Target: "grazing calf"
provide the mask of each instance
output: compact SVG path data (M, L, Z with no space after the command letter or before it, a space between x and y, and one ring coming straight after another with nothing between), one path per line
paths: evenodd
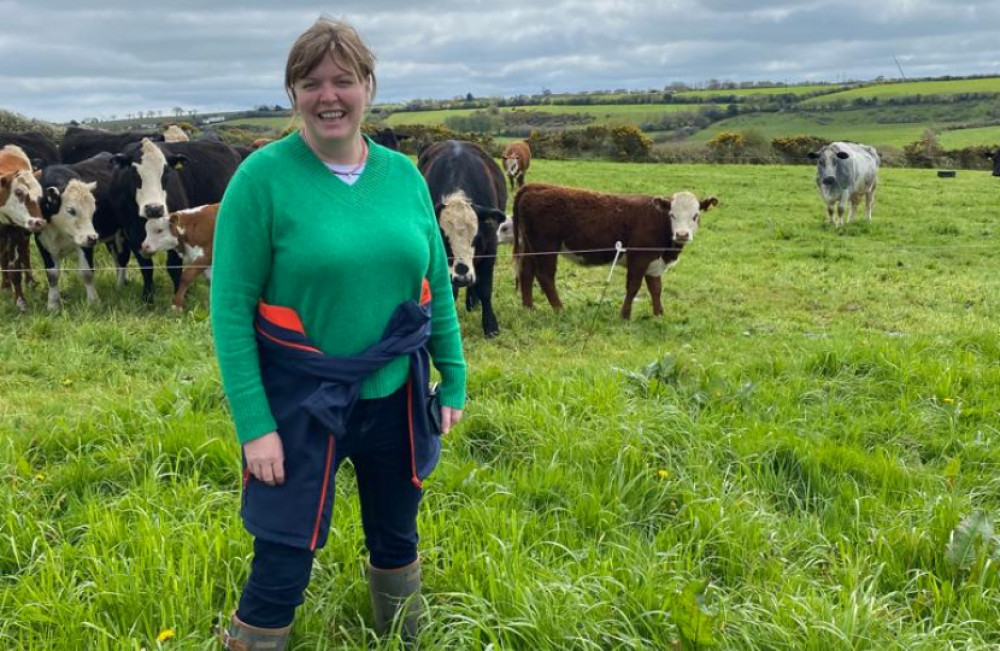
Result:
M662 315L662 273L676 262L684 245L692 240L700 224L700 214L719 202L714 196L700 201L691 192L679 192L667 198L642 195L613 195L551 185L527 184L515 196L513 216L515 269L524 307L531 308L533 284L536 278L554 309L563 308L555 287L557 256L561 252L574 261L586 265L609 264L615 259L617 241L627 250L626 296L621 309L621 318L630 319L632 303L644 279L652 300L654 316Z
M809 153L809 158L817 161L816 183L822 198L827 207L828 219L838 227L844 225L844 213L846 204L850 202L849 222L854 222L861 197L865 196L867 221L871 221L874 198L880 161L877 151L872 147L860 144L843 142L834 142L818 151ZM834 218L834 205L837 205L837 214Z
M180 281L173 299L173 309L183 309L186 291L193 281L203 273L210 283L215 224L219 203L173 212L167 217L147 220L145 225L146 235L141 247L143 255L150 257L157 252L174 250L181 256L184 266Z
M94 280L92 257L87 254L88 250L92 251L98 240L98 234L94 226L96 203L94 192L97 186L97 182L85 183L71 167L63 165L54 165L42 170L40 182L45 191L40 210L49 224L36 237L36 242L44 262L49 286L47 306L50 311L58 310L61 304L59 286L59 260L74 254L85 286L88 302L93 303L98 301Z
M526 141L518 141L507 144L502 154L503 166L509 180L511 192L515 190L515 179L518 188L523 187L525 180L525 174L530 166L531 158L530 147Z
M466 308L472 310L477 302L482 304L482 323L485 336L489 338L497 335L500 331L492 305L492 290L497 244L497 227L505 217L506 189L502 172L494 159L477 144L465 141L449 140L430 144L419 156L418 167L426 180L444 240L455 294L459 287L466 287Z
M46 224L41 212L40 205L43 193L37 178L32 173L31 163L24 151L16 145L8 145L0 149L0 277L0 287L10 287L13 291L17 307L23 311L27 305L22 289L22 276L30 269L28 233L41 231Z

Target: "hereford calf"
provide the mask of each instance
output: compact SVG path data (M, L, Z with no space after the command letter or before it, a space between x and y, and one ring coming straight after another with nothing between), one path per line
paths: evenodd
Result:
M175 123L171 123L165 128L163 135L164 142L186 142L190 140L188 135L180 126Z
M511 192L515 190L515 179L517 182L517 187L523 187L525 180L525 174L530 165L531 157L530 147L526 141L516 141L507 145L502 153L503 167L509 180Z
M714 196L700 201L691 192L679 192L669 197L612 195L571 188L529 183L515 197L513 217L515 268L524 306L531 309L533 284L536 278L554 309L562 309L555 285L557 256L560 252L576 262L587 265L608 264L615 259L617 241L626 249L626 294L620 316L630 319L632 303L644 279L652 300L654 315L662 315L662 273L676 262L684 245L692 240L699 226L700 214L719 202Z
M10 286L14 293L16 305L23 311L27 305L22 290L22 274L29 271L28 246L28 232L40 232L46 224L41 214L40 203L43 193L37 178L33 176L31 163L24 151L16 145L8 145L0 149L0 277L0 287Z
M161 251L175 250L181 257L185 266L173 299L173 308L183 309L186 291L194 280L203 273L210 282L214 234L217 212L219 204L215 203L190 209L173 212L166 217L146 220L146 236L141 246L142 255L148 256Z
M44 262L49 286L47 306L50 311L58 310L61 304L59 286L59 260L72 255L77 261L80 274L85 286L88 303L98 302L98 295L95 287L91 251L99 239L94 224L96 202L94 193L97 186L96 182L86 183L70 166L54 165L46 168L41 173L40 183L45 189L41 205L42 213L49 225L36 235L36 242Z

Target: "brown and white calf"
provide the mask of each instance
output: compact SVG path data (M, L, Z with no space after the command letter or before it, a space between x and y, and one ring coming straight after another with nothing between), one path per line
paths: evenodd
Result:
M22 277L29 269L28 242L29 232L40 232L46 224L41 213L40 204L43 194L40 184L33 174L30 160L22 149L15 145L8 145L0 149L0 277L0 287L12 287L17 307L22 310L27 308L22 289Z
M59 287L59 260L74 255L85 287L88 303L98 302L90 253L98 241L98 234L94 224L94 217L97 205L95 197L96 182L86 183L76 171L65 165L52 165L41 171L40 180L45 192L41 204L42 213L49 225L35 236L45 265L49 288L47 306L51 312L59 309L61 302Z
M523 187L525 182L525 174L530 166L531 158L531 153L529 145L526 141L515 141L507 145L502 153L503 165L504 170L509 180L511 192L515 189L515 179L517 183L517 187Z
M171 123L165 128L163 135L164 142L186 142L190 140L188 135L180 126L175 123Z
M662 315L662 273L675 264L684 245L692 241L699 227L701 214L719 202L715 197L700 200L690 192L678 192L671 196L625 195L604 194L580 189L529 183L515 197L513 216L515 268L524 306L531 308L533 283L537 279L553 308L561 309L562 305L555 287L557 257L560 252L579 264L596 265L612 263L616 255L616 243L620 242L626 253L626 293L620 316L630 319L632 303L644 279L652 300L654 315Z
M184 265L179 284L173 299L173 308L183 309L186 291L193 281L203 273L210 283L214 231L219 204L216 203L170 213L167 217L146 220L146 236L141 246L142 255L150 256L157 252L175 250L182 258Z

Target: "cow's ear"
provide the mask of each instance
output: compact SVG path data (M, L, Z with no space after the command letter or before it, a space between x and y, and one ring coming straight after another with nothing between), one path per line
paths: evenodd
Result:
M93 192L96 190L97 186L97 182L95 181L96 182L85 183L84 186L88 191Z
M31 163L33 168L37 171L41 171L45 166L45 162L40 158L31 158Z
M847 152L841 151L836 153L836 155L838 159L844 160L848 158L849 158L849 154Z
M40 169L36 169L32 174L36 180L40 180L42 175L42 170Z
M40 207L44 215L55 215L61 209L61 194L58 188L53 186L45 187Z
M109 160L110 165L119 169L127 169L131 163L131 162L128 156L121 154L114 154Z
M719 203L718 199L714 195L701 201L699 205L701 211L707 211L710 207L718 205Z
M652 201L654 205L657 209L666 213L669 213L671 208L671 200L663 197L654 197Z
M807 155L808 159L815 160L819 158L819 153L817 152L809 152Z
M176 170L181 170L184 166L189 160L187 156L182 154L178 155L172 155L167 157L167 162L169 166Z
M492 227L494 231L506 218L506 214L502 211L496 209L475 205L474 209L480 221L490 221L495 222Z
M175 212L173 212L168 214L168 221L170 225L177 226L179 219L179 215Z

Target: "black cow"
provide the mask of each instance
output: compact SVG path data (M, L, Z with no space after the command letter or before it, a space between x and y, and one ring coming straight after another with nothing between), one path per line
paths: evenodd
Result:
M144 139L140 142L129 144L111 159L115 169L110 183L113 219L124 234L125 244L138 260L143 278L143 299L150 303L153 296L152 261L141 254L140 248L145 236L145 220L159 218L176 211L221 201L225 188L241 161L239 154L226 144L209 140L165 143ZM181 260L176 251L168 252L167 267L176 291L180 282Z
M408 135L398 134L390 127L379 128L367 135L376 143L396 151L400 151L400 142L410 137Z
M9 144L17 145L25 152L31 161L34 169L43 169L48 166L59 163L60 159L59 151L51 140L40 132L25 132L23 133L0 133L0 149Z
M127 144L140 141L144 138L162 142L164 138L163 133L147 133L139 132L113 133L100 130L75 127L69 127L59 147L59 155L62 163L69 164L83 161L103 152L117 153L123 149Z
M446 247L455 295L460 287L467 287L466 306L471 310L478 301L482 303L482 321L485 337L493 337L500 331L492 306L492 288L497 245L497 228L505 219L506 185L502 170L488 153L475 143L455 140L433 143L423 150L418 161L418 166L428 185Z
M1000 178L1000 149L992 154L987 154L986 157L992 159L994 167L992 175Z

